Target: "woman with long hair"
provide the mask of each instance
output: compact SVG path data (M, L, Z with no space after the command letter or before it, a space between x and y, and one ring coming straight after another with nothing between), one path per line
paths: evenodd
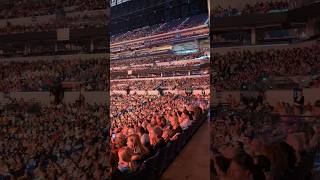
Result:
M253 180L265 180L266 177L260 167L255 165L252 157L249 155L243 152L238 154L231 160L230 166L228 170L228 174L231 179L236 180L236 179L243 180L247 179L248 180L252 179Z
M123 173L125 174L129 174L135 172L137 168L134 164L131 159L132 159L132 155L133 153L131 149L127 147L126 147L119 149L118 154L119 159L118 166L118 170Z
M134 161L139 161L143 159L147 156L149 152L147 148L143 145L142 144L139 135L135 134L132 134L128 137L127 142L127 147L131 149L133 153L132 156L131 160Z

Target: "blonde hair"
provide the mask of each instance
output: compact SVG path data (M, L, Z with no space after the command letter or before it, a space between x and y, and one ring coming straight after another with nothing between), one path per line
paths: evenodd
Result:
M120 148L118 152L119 158L120 158L125 162L130 162L131 160L132 153L131 149L127 147L122 147L124 148Z
M133 153L131 149L127 147L122 147L124 148L120 148L118 151L118 156L120 161L121 160L127 163L128 163L128 168L129 166L130 171L134 171L131 161L132 155Z
M158 139L162 138L163 131L162 130L159 126L157 126L150 129L150 131L152 131L156 138L157 139L151 139L150 137L150 142L151 144L155 144L160 140Z
M140 153L143 155L147 154L149 152L148 150L141 142L139 135L135 134L131 134L128 138L128 141L131 141L133 145L133 151Z

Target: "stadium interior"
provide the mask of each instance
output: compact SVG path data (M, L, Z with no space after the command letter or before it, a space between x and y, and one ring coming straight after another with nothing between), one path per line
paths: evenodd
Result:
M117 0L0 0L0 180L22 179L137 180L182 180L187 179L214 180L320 180L320 2L316 0Z
M113 153L111 157L112 179L174 179L186 176L184 169L178 168L173 164L186 163L186 159L191 162L191 158L176 158L186 154L191 155L195 153L182 152L198 133L198 129L202 129L206 124L208 116L210 92L209 76L210 62L208 6L206 1L187 0L157 1L147 1L143 3L136 1L129 1L120 6L116 6L111 10L110 56L111 129L113 138L111 144ZM133 167L128 170L123 170L118 163L124 162L127 155L132 153L130 149L135 149L130 162ZM188 166L190 170L198 164ZM139 142L135 145L137 137Z

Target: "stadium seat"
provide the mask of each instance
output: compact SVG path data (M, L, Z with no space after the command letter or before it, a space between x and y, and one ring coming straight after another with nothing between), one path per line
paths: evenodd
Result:
M156 167L157 162L159 159L159 150L155 155L144 161L143 163L145 167L145 176L143 176L147 179L145 180L153 180L157 178Z
M169 144L165 147L160 149L159 152L159 157L160 157L157 169L159 177L162 173L163 173L166 168L168 160L168 156L169 148L170 145Z
M145 164L142 164L139 168L139 170L135 173L126 177L123 178L123 180L137 180L146 179L146 169Z

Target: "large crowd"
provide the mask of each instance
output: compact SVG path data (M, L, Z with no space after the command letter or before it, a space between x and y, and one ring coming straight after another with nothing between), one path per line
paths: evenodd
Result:
M145 160L153 156L161 149L165 148L167 144L179 138L183 131L187 130L190 127L203 116L208 108L208 102L204 96L192 96L168 94L163 96L145 95L133 95L129 96L123 95L117 95L111 96L111 119L112 123L111 128L112 132L111 149L112 153L111 155L112 177L116 179L122 177L124 177L137 172Z
M254 4L247 4L242 8L236 8L229 6L225 8L226 7L216 6L213 10L213 16L216 17L221 17L236 16L254 14L264 14L274 12L281 10L287 10L289 7L289 3L286 1L262 1L264 2L259 1L261 2L257 2Z
M86 90L91 91L96 90L94 91L104 90L107 88L108 72L108 63L103 59L93 59L83 60L79 59L63 60L47 60L25 61L4 61L0 63L1 73L0 91L12 92L13 91L49 91L51 87L56 81L61 82L68 82L79 83Z
M34 24L25 25L21 24L12 24L9 22L4 26L0 28L0 35L15 34L22 33L37 32L41 32L54 31L57 29L61 28L78 29L95 28L99 28L104 27L107 25L108 21L108 17L106 13L98 13L100 14L92 15L88 16L88 15L80 15L72 17L66 17L62 19L56 19L51 21L38 23Z
M84 101L78 101L73 103L54 105L46 105L35 102L27 102L22 99L11 99L10 102L1 106L0 123L0 135L1 139L0 148L0 179L108 179L110 167L109 164L110 159L109 142L109 129L108 108L106 104L88 104Z
M306 104L302 112L300 107L296 104L280 103L274 107L269 105L263 98L254 98L244 99L237 103L230 96L229 107L221 106L218 114L213 118L211 136L211 176L214 179L229 180L239 180L244 179L261 180L310 179L315 176L316 172L315 165L318 156L320 137L320 124L317 122L320 117L320 105L318 100L314 105Z
M0 19L5 19L16 18L36 16L48 15L55 14L62 10L64 11L71 12L88 10L92 10L107 9L107 2L104 0L74 0L58 1L54 0L46 1L39 1L41 0L33 1L28 0L26 1L15 1L1 2L0 11Z
M192 17L176 19L168 22L140 28L125 32L126 33L114 34L111 37L111 41L112 43L130 40L144 37L153 35L166 33L174 31L179 30L185 29L198 26L203 24L207 21L208 17L208 16L203 14L203 15L192 16Z
M111 80L111 91L121 90L126 91L127 95L121 94L115 94L111 95L110 105L111 125L111 162L111 177L114 179L124 179L132 176L146 168L148 172L143 172L146 174L154 173L152 169L156 169L160 172L161 167L154 164L148 164L149 160L156 157L158 160L165 159L168 161L169 157L164 157L160 152L164 152L167 147L178 140L184 138L184 134L205 117L208 109L208 96L204 93L201 95L193 95L186 90L200 89L205 90L209 89L209 76L203 77L144 80L133 79L131 80ZM173 65L170 62L177 62L181 60L190 60L204 55L203 51L189 55L177 55L167 54L139 57L135 57L125 58L118 54L116 59L111 59L111 70L114 72L129 69L131 70L142 69L148 70L151 65L154 69L161 69L158 63L163 63L168 62L168 66L163 67L164 70ZM177 19L167 23L155 25L150 27L145 27L121 34L113 35L110 40L113 42L118 42L172 31L197 26L204 23L208 16L198 16L189 18ZM184 94L174 94L160 92L165 89L168 90L185 90ZM129 93L132 90L146 91L145 95L140 95L134 92ZM159 95L151 95L147 91L152 90L159 90ZM135 179L156 179L149 176L144 176ZM183 66L189 66L194 64L183 63ZM156 166L148 169L148 166Z
M212 67L217 75L217 81L212 83L220 83L223 89L239 89L244 86L248 86L249 84L254 85L265 78L287 76L298 76L313 75L319 73L320 69L319 58L317 55L320 51L319 45L314 45L305 47L281 49L273 49L257 51L251 51L247 50L239 51L232 51L225 54L219 54L217 53L213 54L214 63L212 63Z

